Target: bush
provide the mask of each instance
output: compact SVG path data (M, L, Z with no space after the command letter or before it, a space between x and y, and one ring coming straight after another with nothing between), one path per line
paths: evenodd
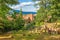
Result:
M25 27L26 30L29 30L34 29L35 25L34 21L32 22L31 20L31 22L26 24Z
M18 30L23 28L25 23L23 19L17 18L17 19L10 21L6 19L1 20L0 22L1 24L0 23L0 28L1 32L0 30L1 33L3 29L4 32L7 32L13 30Z

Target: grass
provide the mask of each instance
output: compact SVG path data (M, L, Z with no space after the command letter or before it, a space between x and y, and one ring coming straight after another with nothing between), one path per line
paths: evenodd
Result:
M13 36L11 40L59 40L60 38L60 36L56 34L52 34L44 33L38 34L40 33L32 33L34 34L28 32L30 31L27 30L20 30L18 31L10 31L13 33L11 35ZM8 40L7 38L6 40ZM53 36L54 36L54 37L53 38ZM58 36L59 36L59 37L58 38ZM57 37L57 38L56 39L56 37ZM5 39L4 38L4 40L5 40ZM10 40L10 39L9 38L9 40Z
M40 34L36 33L32 34L33 33L27 33L30 31L26 30L24 31L20 30L18 31L16 31L12 33L13 37L13 39L18 40L58 40L60 38L50 37L53 36L57 36L55 33L54 35L52 34L44 33Z
M15 40L33 40L39 35L35 34L28 34L28 31L20 31L22 30L18 31L17 34L15 31L13 34Z

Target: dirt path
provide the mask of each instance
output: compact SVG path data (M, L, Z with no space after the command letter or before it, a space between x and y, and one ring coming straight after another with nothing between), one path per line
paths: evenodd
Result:
M48 40L60 40L60 35L55 35L57 36L52 36L46 37L43 39Z
M0 36L0 40L11 40L12 39L12 35L7 36L1 37Z

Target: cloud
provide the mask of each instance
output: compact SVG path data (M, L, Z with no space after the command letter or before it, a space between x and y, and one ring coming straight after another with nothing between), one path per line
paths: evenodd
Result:
M25 3L21 3L20 6L32 5L35 3L32 2L23 2Z
M17 5L9 6L11 8L15 10L20 10L21 6L23 8L25 6L29 6L34 5L40 2L38 1L34 2L23 2Z
M19 5L22 6L33 5L39 3L39 1L35 1L37 2L24 2Z

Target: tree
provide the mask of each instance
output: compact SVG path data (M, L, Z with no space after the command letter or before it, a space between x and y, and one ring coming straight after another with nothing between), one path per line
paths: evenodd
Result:
M24 26L25 22L21 16L22 16L22 12L19 13L17 18L16 14L17 16L17 14L14 10L14 14L10 14L13 16L10 16L14 19L13 20L1 19L0 22L0 29L1 31L0 32L4 33L2 32L8 32L14 30L19 30L24 28Z
M38 4L40 7L38 11L37 10L36 22L37 25L40 25L40 23L45 21L46 22L57 22L55 21L60 20L60 15L59 17L60 13L60 0L38 0L41 2Z
M47 20L47 13L46 2L45 0L40 0L39 6L40 6L39 10L37 11L36 20L36 25L39 26L42 24L43 24L44 21Z
M9 9L12 9L8 7L7 4L12 5L13 4L17 4L19 2L16 0L0 0L0 17L5 17L5 14L8 13Z
M50 22L56 21L55 22L59 20L60 20L60 15L59 17L60 13L60 0L50 0L49 3L51 5L50 8L50 12L49 10L48 14L51 14L52 18L51 16Z

